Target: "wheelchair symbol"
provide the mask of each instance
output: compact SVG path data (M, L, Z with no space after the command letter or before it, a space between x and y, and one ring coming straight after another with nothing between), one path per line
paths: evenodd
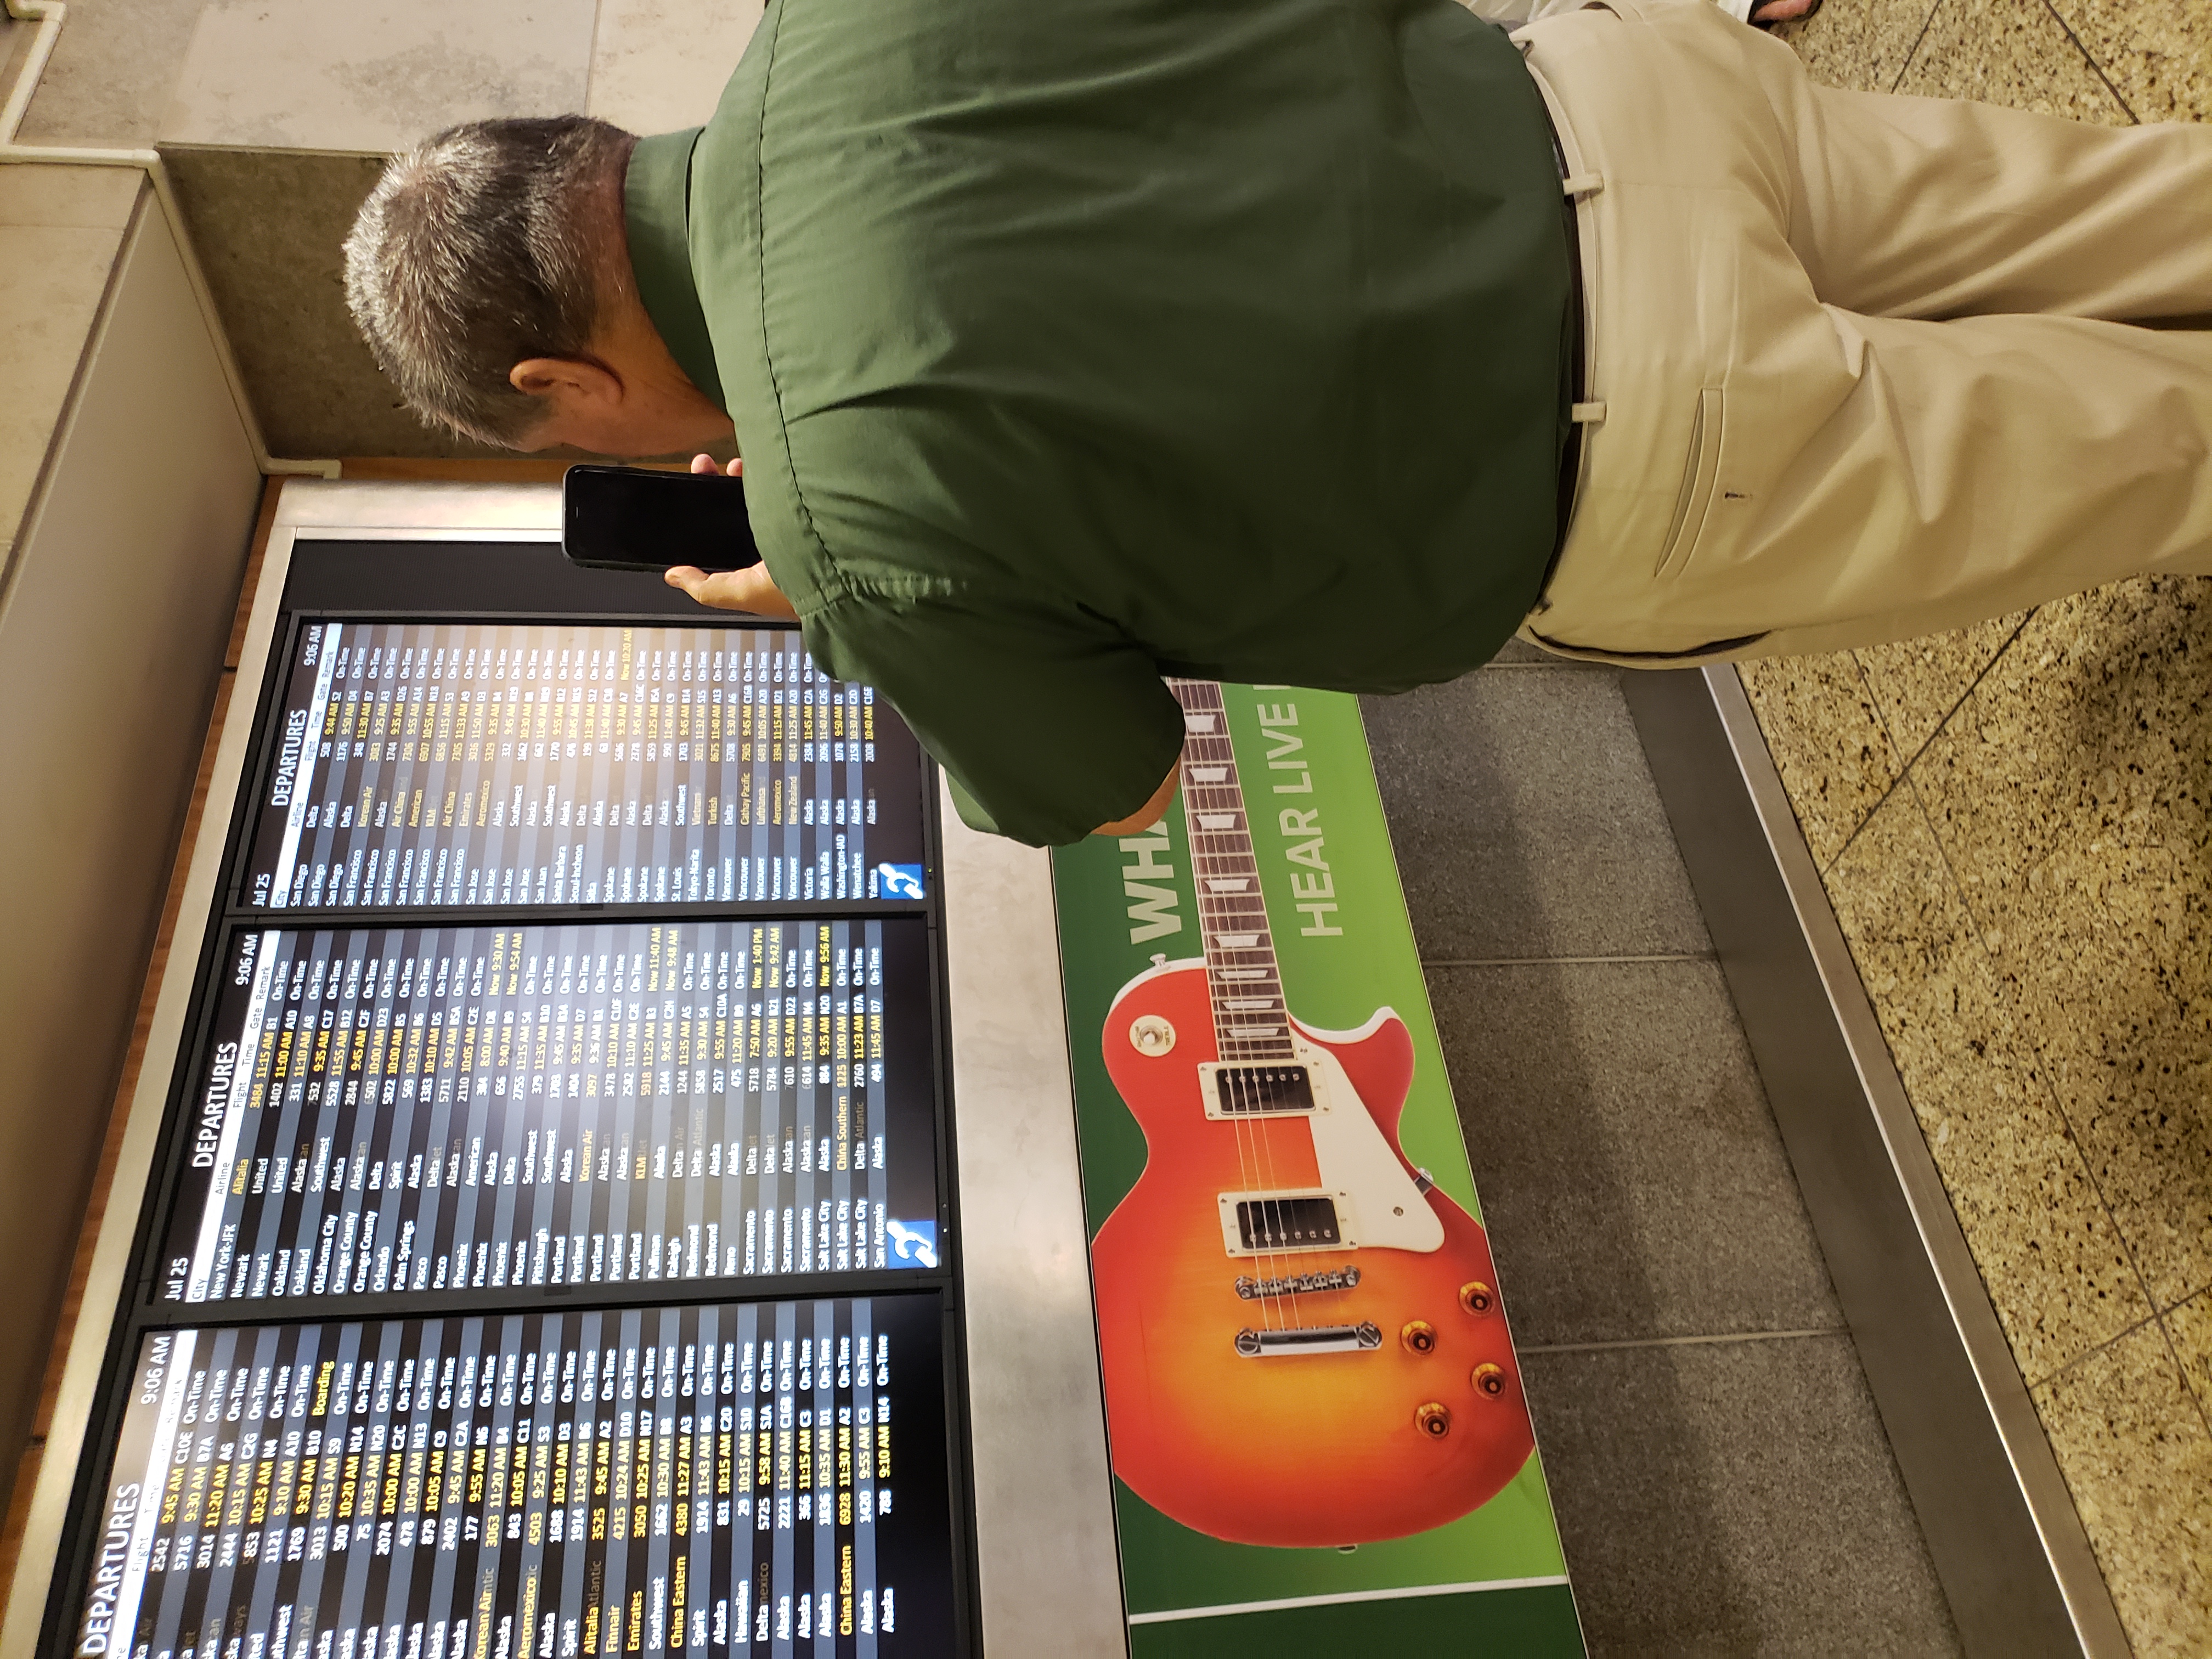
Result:
M923 866L917 865L902 865L886 862L879 865L877 871L881 895L885 897L902 899L921 899L926 896Z
M895 1262L915 1265L926 1268L935 1268L939 1262L934 1243L935 1225L933 1222L908 1223L894 1219L886 1222L886 1231L892 1243L891 1255Z

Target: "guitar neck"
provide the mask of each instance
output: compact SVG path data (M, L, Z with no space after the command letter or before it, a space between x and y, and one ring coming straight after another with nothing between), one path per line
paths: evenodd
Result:
M1181 788L1195 883L1218 1052L1223 1061L1277 1061L1296 1058L1220 685L1211 680L1171 678L1166 683L1183 710L1187 734L1180 769Z

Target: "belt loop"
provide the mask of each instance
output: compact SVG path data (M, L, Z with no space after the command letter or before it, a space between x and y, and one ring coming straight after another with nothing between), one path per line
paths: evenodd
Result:
M1565 547L1579 491L1586 427L1604 417L1604 404L1586 400L1589 388L1585 340L1584 283L1582 265L1579 196L1602 188L1601 174L1571 173L1543 77L1530 66L1540 93L1538 106L1542 112L1562 188L1562 251L1567 280L1565 379L1570 418L1562 433L1558 463L1555 538L1539 588L1538 612L1548 607L1541 597L1548 589Z

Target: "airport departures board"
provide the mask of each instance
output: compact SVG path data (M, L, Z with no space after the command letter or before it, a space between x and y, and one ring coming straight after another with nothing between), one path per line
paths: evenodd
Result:
M551 545L297 542L246 766L126 1306L121 1310L46 1627L48 1651L150 1659L492 1659L624 1653L914 1656L973 1651L933 772L912 734L868 690L823 677L793 629L697 610L646 577L574 570Z

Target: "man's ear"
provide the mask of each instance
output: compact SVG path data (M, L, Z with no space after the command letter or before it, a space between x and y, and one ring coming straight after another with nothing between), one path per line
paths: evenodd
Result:
M513 388L528 396L550 398L556 411L566 404L615 408L622 404L627 389L622 377L598 362L569 358L540 357L520 361L511 368L508 379Z

